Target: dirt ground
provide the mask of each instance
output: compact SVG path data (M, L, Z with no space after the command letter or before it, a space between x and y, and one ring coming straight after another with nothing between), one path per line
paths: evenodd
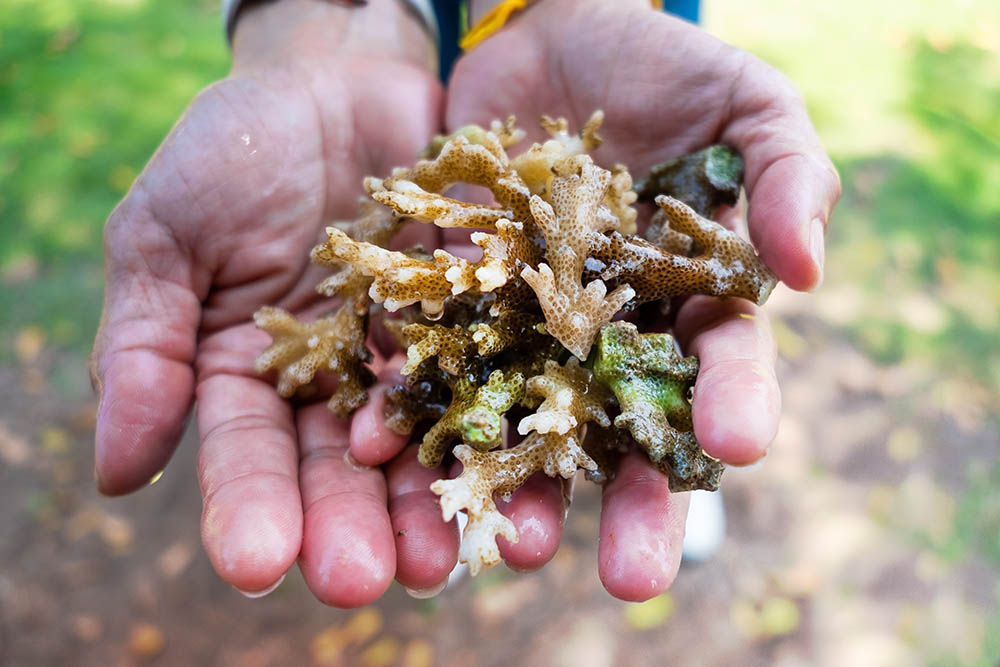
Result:
M972 480L988 475L1000 444L985 398L912 362L881 368L855 349L830 322L845 305L835 290L811 298L779 293L768 308L775 315L785 412L777 440L763 466L727 472L722 481L729 531L720 552L707 563L683 565L671 592L644 605L625 604L606 595L595 573L599 489L580 481L561 549L552 563L535 574L516 574L499 567L472 580L462 577L434 600L415 600L395 585L377 605L361 610L331 610L313 599L296 571L268 598L249 600L217 579L199 545L200 498L194 473L195 441L188 437L160 480L140 493L123 499L101 499L92 488L93 401L82 358L50 350L42 340L18 339L18 360L0 370L0 664L7 665L498 665L848 665L995 664L986 652L997 646L998 565L964 547L961 527ZM996 512L997 498L986 489L987 507Z

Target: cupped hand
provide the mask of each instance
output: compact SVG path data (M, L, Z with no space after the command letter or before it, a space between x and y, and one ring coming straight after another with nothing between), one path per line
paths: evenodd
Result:
M356 11L310 0L286 0L245 9L236 34L234 72L198 95L110 218L105 231L106 299L93 357L93 374L100 394L95 471L101 492L120 495L141 487L168 463L196 397L199 439L198 471L204 502L202 533L206 550L220 577L246 593L265 591L276 584L297 558L308 585L323 602L353 607L376 600L395 577L411 588L429 588L446 578L455 561L457 535L453 524L444 524L428 486L443 471L424 471L404 457L384 470L357 465L346 457L352 425L336 419L322 403L297 407L277 396L273 385L253 371L253 360L270 341L250 323L253 311L265 304L313 315L318 311L315 287L322 277L309 263L309 252L330 220L355 216L363 178L408 162L440 128L441 91L429 63L433 52L419 25L392 2ZM357 426L357 438L392 449L395 436L375 426L369 409L369 428ZM387 376L386 359L377 355L373 370ZM417 538L399 540L400 530Z
M547 0L534 4L458 61L451 78L446 106L446 126L450 130L516 113L532 140L543 136L533 125L542 114L565 117L578 129L595 109L604 109L603 146L594 156L599 164L625 163L636 177L656 163L718 142L734 146L745 156L749 235L765 262L793 289L814 289L822 280L824 226L841 190L837 173L821 147L797 91L780 73L744 52L723 43L695 27L651 9L647 0ZM695 432L705 451L732 465L748 464L762 457L776 432L781 400L774 370L776 351L771 329L758 308L740 299L689 298L675 315L674 332L687 353L699 355L701 364L692 405ZM679 566L687 494L670 495L665 478L635 453L623 461L616 479L604 488L598 572L608 591L623 599L640 600L655 596L671 583ZM537 567L553 553L560 534L561 513L536 508L538 531L548 537L535 547ZM505 558L524 559L518 545L506 545ZM530 493L558 503L559 493L534 489ZM514 499L523 513L539 502Z

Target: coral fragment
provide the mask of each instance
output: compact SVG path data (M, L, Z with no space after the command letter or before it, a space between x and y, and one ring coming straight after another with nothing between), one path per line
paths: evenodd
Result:
M691 407L687 397L698 371L697 358L680 356L670 334L639 334L634 324L617 322L601 330L593 364L595 375L613 390L622 412L614 421L616 427L627 429L655 463L664 463L662 467L669 477L671 490L675 492L697 489L717 490L723 464L705 454L695 440L691 418Z
M511 117L488 128L472 125L433 140L416 163L364 181L368 195L355 221L329 225L325 242L312 249L312 263L334 271L316 287L321 295L342 299L340 305L311 323L301 322L282 308L262 307L253 318L274 340L255 362L258 372L277 371L277 390L283 397L310 391L319 372L333 373L339 381L328 406L343 418L366 401L374 376L367 365L374 358L366 346L370 318L379 321L405 352L404 383L387 390L384 415L388 428L420 441L418 460L434 467L452 455L464 465L458 478L433 483L446 521L462 510L469 516L459 555L473 573L500 560L496 536L517 542L516 526L497 509L495 497L508 498L536 471L569 479L582 467L588 478L602 483L612 479L621 456L637 443L676 491L717 488L723 465L703 451L694 436L689 395L699 369L696 357L682 357L669 333L640 333L635 325L611 320L640 304L693 294L746 298L762 304L777 281L749 243L710 219L720 206L735 204L741 188L742 158L728 147L714 147L658 165L636 185L624 164L603 169L589 155L602 144L598 132L604 115L598 110L575 135L565 119L541 118L550 138L512 156L507 151L525 136ZM389 241L404 224L412 223L466 232L483 255L476 261L438 249L389 250ZM636 199L654 200L658 209L643 239L637 233ZM487 188L493 201L469 202L455 197L461 183ZM505 450L508 423L525 439Z

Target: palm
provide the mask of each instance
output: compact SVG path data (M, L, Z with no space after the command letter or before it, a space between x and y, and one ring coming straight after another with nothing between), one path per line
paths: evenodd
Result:
M301 555L305 576L321 599L350 606L370 593L349 588L372 584L372 576L346 571L346 580L329 581L331 533L341 529L363 534L384 563L375 585L389 585L396 563L385 506L386 482L379 470L352 471L344 462L351 425L334 419L322 405L293 409L253 369L253 361L269 340L250 323L252 313L263 304L276 305L307 316L316 312L318 274L307 258L329 220L354 216L363 177L408 161L437 131L439 85L424 71L404 64L364 60L347 63L351 78L325 72L330 63L315 62L301 69L275 68L233 77L211 87L194 102L108 223L109 295L94 355L104 387L97 439L97 466L103 491L120 494L140 486L167 462L193 395L197 395L200 438L199 475L205 499L203 533L206 548L220 575L243 590L257 590L276 580ZM335 501L338 483L361 490L359 502ZM138 431L149 446L131 447ZM348 508L355 514L348 522L342 514ZM371 504L381 494L381 507Z
M668 43L659 27L668 27L672 20L644 9L623 11L613 3L539 3L501 32L490 38L460 60L450 83L447 117L450 126L501 118L512 112L519 116L523 127L541 137L533 125L542 114L565 116L572 126L580 127L594 110L603 109L606 119L601 131L606 145L595 157L601 163L626 162L636 174L657 162L716 140L721 130L725 96L730 83L717 68L709 67L721 57L736 58L741 55L701 32L690 33L690 44Z
M543 114L564 116L578 129L596 108L606 112L601 134L606 141L594 158L601 164L625 163L638 175L657 162L721 141L737 145L748 159L748 185L788 155L776 155L776 142L762 146L750 120L763 117L786 101L781 86L756 97L740 84L746 68L751 67L765 85L772 70L702 32L637 4L597 2L552 2L537 3L459 61L451 80L446 116L449 128L517 114L532 140L543 138L534 121ZM707 451L729 463L745 463L759 458L775 433L780 402L773 368L774 352L768 324L751 303L740 300L690 299L678 312L674 332L689 352L700 355L702 363L693 408L696 434ZM678 564L685 501L669 497L665 480L634 456L624 462L617 479L605 488L600 563L601 577L608 589L621 598L644 599L670 582ZM763 248L767 262L776 257L780 276L802 282L782 263L781 248ZM658 551L669 556L654 563L641 554ZM767 233L756 235L755 241L769 241Z

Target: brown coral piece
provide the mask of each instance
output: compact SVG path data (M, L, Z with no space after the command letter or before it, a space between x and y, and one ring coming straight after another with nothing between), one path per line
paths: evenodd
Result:
M314 263L336 269L337 273L318 284L317 291L328 296L343 295L344 303L331 314L308 324L301 322L281 308L263 307L254 314L255 324L273 337L273 344L255 360L255 370L260 373L278 369L278 394L287 397L310 386L317 371L327 371L336 375L339 384L327 404L338 417L345 418L368 400L367 388L374 383L375 377L365 364L371 361L372 355L365 345L368 327L370 301L367 294L371 280L353 267L342 263L326 252L325 246L316 246L310 255ZM371 243L387 244L399 227L399 217L391 211L369 201L361 201L358 219L342 225L358 238Z
M459 561L468 564L471 574L476 575L482 566L492 566L499 562L500 554L495 539L498 534L513 542L517 542L518 536L513 523L498 511L493 496L497 494L507 498L535 472L542 470L549 476L571 477L578 468L596 469L596 465L581 448L574 433L565 435L533 433L512 449L479 452L465 445L455 446L454 455L464 466L460 476L451 480L438 480L431 485L431 490L441 496L442 513L445 520L451 520L459 509L466 511L468 517L459 552Z
M460 554L473 573L500 560L495 536L518 540L513 524L497 510L494 495L508 497L535 471L568 478L582 467L597 482L612 479L619 457L636 441L668 479L673 490L716 487L723 466L700 449L693 433L687 394L697 372L697 359L681 356L669 334L640 333L635 326L611 320L637 304L696 293L747 298L762 304L777 280L747 242L704 216L739 195L742 161L730 148L716 147L657 166L637 187L624 164L602 169L588 154L599 146L602 112L596 112L577 136L570 133L567 120L542 117L549 139L511 157L506 151L524 137L512 117L485 128L472 125L432 141L417 164L364 180L369 197L357 221L329 226L326 241L312 250L312 262L337 270L317 287L319 293L344 298L340 308L308 324L277 308L262 308L254 318L275 340L257 361L258 371L277 370L279 393L287 397L311 386L318 371L335 372L340 382L329 406L342 417L364 402L373 377L365 364L372 358L364 342L375 303L396 314L382 323L407 353L404 384L387 390L385 416L389 428L422 439L418 460L434 467L451 451L464 467L459 478L434 482L446 520L463 510L469 515ZM440 250L389 251L387 242L407 221L470 230L470 240L483 251L475 262ZM669 196L655 196L659 209L644 239L636 236L636 191L649 199L660 193L686 193L698 211ZM488 188L492 202L472 203L455 198L449 189L460 182ZM526 438L511 449L501 449L508 419Z
M303 323L281 308L263 307L254 314L255 324L273 337L274 343L259 356L255 363L255 371L262 373L274 369L279 370L277 389L280 396L291 397L299 389L310 385L317 370L327 370L337 375L339 383L328 404L333 412L343 419L368 400L367 388L374 383L375 377L364 364L371 360L371 352L364 346L367 315L357 318L352 305L346 305L329 317L321 318L311 323Z
M603 203L611 181L611 173L593 164L589 156L581 155L561 160L554 164L548 195L550 202L536 195L531 198L531 210L545 237L546 243L545 263L539 265L538 270L526 266L521 274L535 292L546 318L546 329L579 359L586 359L595 334L636 294L632 287L622 284L609 293L602 279L591 280L585 287L581 284L587 260L589 237L619 227L621 222Z
M592 371L581 367L576 359L571 359L564 367L551 360L545 364L545 374L528 380L527 391L545 398L534 414L522 420L518 429L523 435L533 431L522 443L508 450L477 452L462 444L453 451L464 467L462 474L454 480L440 480L432 485L431 490L442 496L441 505L445 520L450 520L459 509L466 510L469 520L463 535L460 560L469 564L470 570L474 575L481 565L494 565L500 558L495 538L498 534L513 542L518 539L512 523L498 511L493 499L494 493L508 498L532 473L542 470L549 476L571 477L578 468L596 472L599 468L580 445L580 433L584 424L593 421L604 427L612 425L604 409L614 402L608 389L595 380Z
M694 257L672 254L639 237L627 237L615 232L608 235L590 234L590 254L594 261L590 270L611 284L626 283L635 290L637 302L691 294L705 294L723 297L741 297L763 305L777 282L777 277L759 258L750 244L735 233L712 221L700 216L682 202L660 195L655 201L669 220L671 229L690 237L701 251Z

